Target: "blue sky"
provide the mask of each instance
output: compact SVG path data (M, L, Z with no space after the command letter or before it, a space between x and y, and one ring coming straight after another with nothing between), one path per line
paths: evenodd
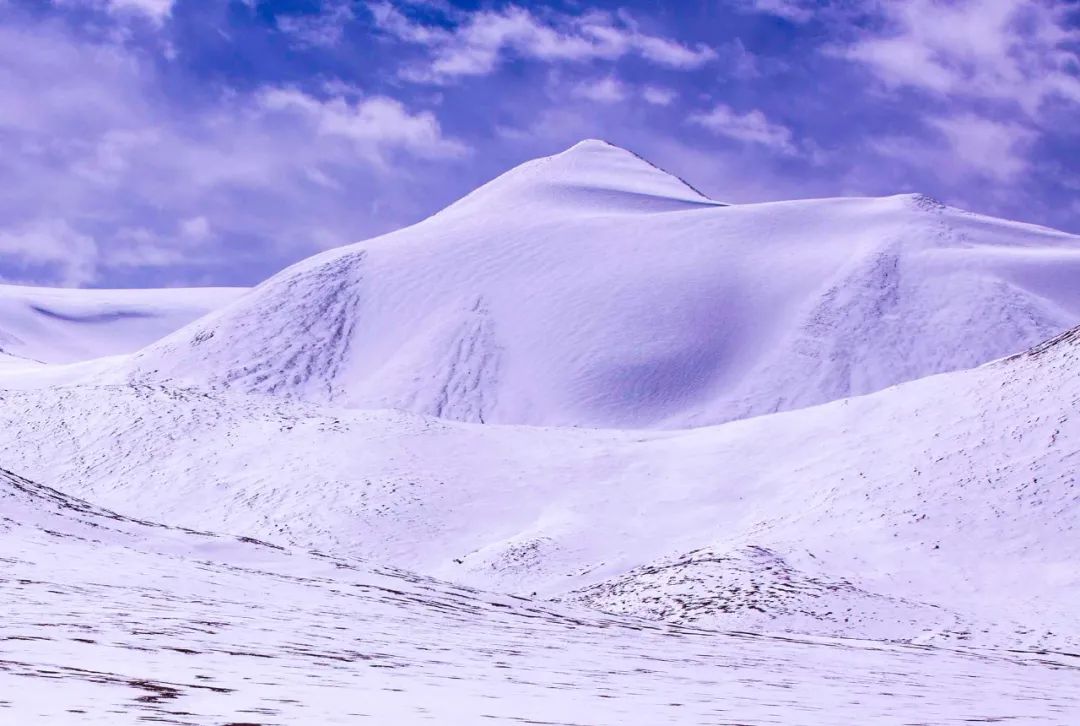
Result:
M1080 231L1080 4L1029 0L710 0L524 3L424 0L260 2L256 0L0 0L0 279L11 282L99 287L254 283L304 256L417 221L518 162L561 150L584 137L600 137L630 148L718 199L736 202L919 191L970 210Z

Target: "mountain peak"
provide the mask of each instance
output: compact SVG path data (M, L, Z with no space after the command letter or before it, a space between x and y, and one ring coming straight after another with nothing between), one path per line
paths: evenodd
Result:
M445 212L476 211L480 205L496 204L517 207L549 206L586 212L635 211L662 211L700 205L719 205L678 177L665 171L633 152L600 139L589 138L578 142L559 153L525 162L480 187L448 208Z
M561 153L549 158L570 159L577 163L594 167L599 171L628 171L632 170L642 175L646 175L656 182L662 181L665 187L673 184L673 188L665 191L669 193L674 192L674 197L682 198L688 191L697 202L712 202L706 196L683 179L663 169L636 153L605 140L594 138L586 138L574 144Z
M618 153L633 153L606 140L595 138L587 138L581 140L564 150L560 155L565 155L577 152L604 151Z

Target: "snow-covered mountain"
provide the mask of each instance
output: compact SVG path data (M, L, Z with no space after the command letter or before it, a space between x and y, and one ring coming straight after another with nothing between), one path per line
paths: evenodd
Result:
M562 153L521 165L419 224L375 239L327 252L288 268L242 298L141 352L124 368L132 380L272 393L354 408L398 408L460 421L625 427L702 425L801 407L875 390L938 372L967 368L1025 348L1080 321L1080 239L1043 228L964 213L919 196L820 200L729 206L708 200L686 184L626 151L599 141L584 141Z
M38 363L68 363L112 355L131 353L148 345L207 313L232 301L244 291L239 288L226 288L115 290L82 290L0 285L0 366L23 368Z
M1074 607L1080 599L1080 376L1080 237L965 213L916 196L723 206L623 149L590 141L514 169L416 226L302 261L250 291L57 291L0 287L0 562L0 644L0 722L126 717L200 724L383 721L591 723L943 723L1004 720L1080 724L1080 632Z

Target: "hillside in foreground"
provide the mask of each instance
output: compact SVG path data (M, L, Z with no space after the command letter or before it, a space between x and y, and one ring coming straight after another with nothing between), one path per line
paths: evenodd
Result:
M677 722L765 724L797 716L805 724L848 722L903 723L915 712L941 723L1075 713L1080 699L1076 669L1065 657L1002 653L976 655L847 641L711 632L655 624L462 587L400 571L233 538L133 521L0 469L0 555L4 560L4 656L0 661L0 718L6 722L110 724L149 721L166 724L388 722L403 724L528 720L548 723L635 724ZM886 695L878 672L891 674Z

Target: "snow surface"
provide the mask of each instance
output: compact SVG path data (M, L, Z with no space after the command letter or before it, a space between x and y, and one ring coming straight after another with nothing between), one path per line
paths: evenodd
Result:
M0 365L0 723L310 723L519 722L550 723L1080 723L1080 486L1080 377L1080 240L1064 233L962 213L917 196L725 206L626 151L589 140L561 154L522 165L415 227L303 261L249 292L137 291L0 291L0 330L46 363ZM177 330L201 303L215 310Z
M677 179L620 148L589 140L555 156L526 163L415 226L311 258L281 272L236 302L137 354L109 379L273 393L352 408L398 408L460 421L615 427L675 427L715 423L820 403L944 371L967 368L1024 349L1080 321L1080 242L1075 235L964 213L916 195L869 199L835 199L729 206L711 202Z
M0 285L0 366L23 368L38 363L68 363L102 357L135 352L209 312L234 300L244 291L239 288L146 289L142 290L61 289L7 285Z
M169 528L127 519L0 470L0 556L5 564L0 584L5 609L0 628L0 716L4 723L167 724L425 723L650 724L679 722L720 724L951 723L1003 720L1026 723L1070 723L1080 712L1080 658L1063 654L985 653L843 640L702 631L624 618L475 590L394 570L257 542Z

